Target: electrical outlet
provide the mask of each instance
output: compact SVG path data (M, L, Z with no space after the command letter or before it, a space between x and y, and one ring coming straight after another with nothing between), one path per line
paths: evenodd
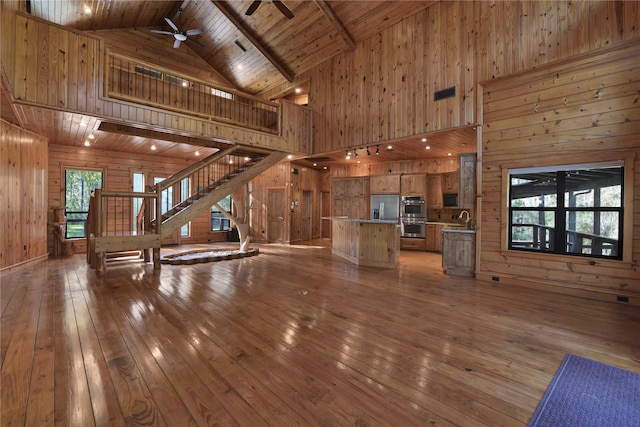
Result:
M500 278L497 276L492 276L492 280L498 282L500 281Z
M626 296L624 296L618 295L616 299L618 300L616 301L628 303L629 302L629 298Z

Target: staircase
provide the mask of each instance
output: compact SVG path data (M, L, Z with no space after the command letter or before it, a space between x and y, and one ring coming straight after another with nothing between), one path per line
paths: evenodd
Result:
M107 254L121 251L144 250L145 260L149 261L149 249L153 249L153 258L155 269L160 267L159 252L162 240L199 215L210 210L211 206L244 185L263 172L284 158L286 154L279 152L271 152L234 146L214 154L153 186L145 193L106 192L97 189L91 198L87 226L87 261L99 276L105 273ZM142 198L144 211L142 225L136 232L131 232L131 215L123 213L133 205L133 198ZM178 203L172 203L173 188L182 189L188 187L190 191L188 196Z

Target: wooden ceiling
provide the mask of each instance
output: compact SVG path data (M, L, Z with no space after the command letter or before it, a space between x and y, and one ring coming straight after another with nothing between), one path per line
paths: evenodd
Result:
M109 32L134 33L163 40L172 47L174 36L152 33L151 29L170 30L164 18L169 17L183 30L202 29L204 33L190 37L198 43L183 43L179 48L198 56L231 83L244 92L259 93L282 85L339 53L353 49L354 45L407 17L425 9L436 1L380 1L358 0L329 1L319 0L283 0L295 16L289 20L269 1L264 1L251 16L244 15L253 0L235 0L220 2L208 0L186 0L170 1L148 0L29 0L31 15L65 26L84 31ZM12 103L2 91L2 117L49 138L53 143L80 147L87 141L92 147L128 153L147 154L193 159L211 154L217 147L212 141L118 127L103 123L94 117L45 110L24 105L7 108ZM475 133L472 127L448 132L414 137L392 142L393 149L388 151L387 144L369 147L370 155L366 155L366 147L359 147L358 156L347 160L344 150L321 156L334 160L324 161L297 159L300 164L318 168L331 164L368 163L427 158L441 158L460 153L476 151Z
M250 17L245 14L253 0L233 0L227 1L193 0L163 1L149 0L30 0L31 13L35 16L62 25L85 31L136 29L143 31L171 29L163 19L168 16L181 30L201 29L204 33L190 38L203 46L192 43L183 43L178 49L191 49L239 89L254 94L262 92L290 80L339 53L351 49L358 43L407 17L426 8L435 1L367 1L283 0L295 16L288 20L270 1L264 1ZM174 36L153 34L172 45ZM237 42L247 50L242 51ZM91 12L84 10L89 5Z

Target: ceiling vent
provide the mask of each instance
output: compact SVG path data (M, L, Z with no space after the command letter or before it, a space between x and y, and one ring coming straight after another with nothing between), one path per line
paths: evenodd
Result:
M434 101L437 101L448 98L455 97L455 86L449 88L438 91L434 93Z

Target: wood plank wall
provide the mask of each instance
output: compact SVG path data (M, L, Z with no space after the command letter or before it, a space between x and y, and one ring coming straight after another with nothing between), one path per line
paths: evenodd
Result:
M633 295L632 302L640 296L640 110L638 106L640 99L640 44L633 41L605 51L581 56L507 78L486 82L483 89L483 148L481 157L482 169L479 277L490 280L494 277L512 283L607 299L615 301L617 295ZM620 261L601 260L564 256L525 253L506 249L508 218L505 204L508 168L584 163L628 159L626 185L624 259Z
M516 73L562 59L640 37L640 7L637 1L620 2L606 1L495 1L442 1L406 19L377 35L358 44L354 51L337 55L319 66L299 76L299 81L310 81L309 105L314 111L314 153L322 153L477 123L475 83ZM433 102L433 92L453 86L457 89L455 98ZM283 90L275 87L274 93Z
M24 130L3 120L0 120L1 129L0 156L2 160L2 172L0 176L0 202L3 206L0 210L1 237L0 252L0 270L36 259L47 255L47 225L49 220L47 206L47 174L48 162L47 139Z

